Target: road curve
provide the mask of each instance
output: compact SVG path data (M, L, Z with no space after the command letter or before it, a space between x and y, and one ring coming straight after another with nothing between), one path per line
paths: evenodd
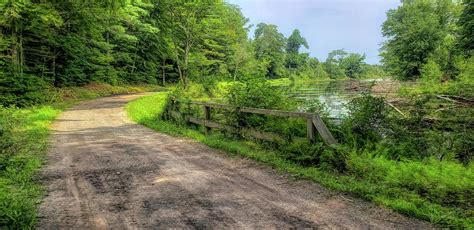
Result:
M104 229L223 228L331 228L384 229L405 228L432 228L427 223L409 218L350 196L328 190L312 182L292 179L289 175L281 175L272 169L244 159L227 157L218 151L186 138L178 138L158 133L129 121L123 107L127 102L144 95L128 95L103 98L79 104L61 114L52 126L51 146L42 175L42 181L47 188L45 197L40 206L39 229Z

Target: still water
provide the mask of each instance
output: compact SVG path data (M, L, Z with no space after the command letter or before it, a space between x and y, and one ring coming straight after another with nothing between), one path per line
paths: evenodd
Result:
M289 96L297 99L306 100L312 100L316 99L325 104L331 117L336 118L340 118L348 113L347 109L345 105L352 99L360 95L365 91L370 91L375 84L385 81L382 79L370 79L368 80L342 80L324 81L306 82L303 84L294 84L289 86L287 91Z

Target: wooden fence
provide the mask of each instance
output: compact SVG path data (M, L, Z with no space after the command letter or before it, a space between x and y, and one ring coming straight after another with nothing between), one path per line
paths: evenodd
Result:
M228 132L245 136L250 136L257 139L268 141L283 141L284 138L274 133L260 131L251 127L233 126L212 121L211 112L212 109L223 109L233 111L236 113L244 113L266 115L284 117L289 117L305 119L307 122L307 138L311 143L315 143L317 134L318 132L322 139L327 145L337 144L337 140L333 136L319 115L311 113L264 109L245 107L238 107L222 104L191 101L180 101L173 98L167 112L169 116L178 119L183 119L186 121L194 124L203 126L206 133L214 129L224 130ZM180 111L180 103L188 105L197 105L202 107L204 115L204 119L193 116Z

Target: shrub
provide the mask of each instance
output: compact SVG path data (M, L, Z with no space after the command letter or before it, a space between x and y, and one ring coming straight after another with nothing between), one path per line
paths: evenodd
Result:
M273 87L263 78L245 78L245 79L230 86L228 95L226 97L227 103L237 107L249 107L271 109L285 109L287 106L287 102L284 98L281 91ZM269 118L264 115L260 115L241 113L235 111L231 111L228 116L233 124L240 126L257 127L261 126L267 122Z
M0 105L8 106L13 105L23 107L41 103L45 102L52 97L51 96L46 83L41 79L35 76L26 74L16 77L8 77L0 73Z
M286 106L283 94L280 90L274 87L263 78L246 78L239 82L234 84L229 88L229 92L226 98L229 104L240 107L250 107L272 109L284 109Z
M387 132L386 125L388 114L388 110L386 109L384 99L380 97L375 97L365 92L363 95L352 100L347 106L349 114L343 121L342 128L345 132L346 142L352 143L353 145L362 147L373 142L378 142Z
M430 59L429 59L427 63L422 67L421 72L421 79L423 83L428 84L438 84L442 81L443 73L440 67L434 60Z

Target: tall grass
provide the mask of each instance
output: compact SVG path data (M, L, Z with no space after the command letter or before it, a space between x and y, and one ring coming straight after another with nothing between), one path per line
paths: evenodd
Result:
M17 229L25 229L34 228L37 218L37 207L41 200L43 189L37 177L38 172L43 164L48 144L49 126L61 111L77 101L115 94L139 92L156 89L154 86L114 86L99 84L95 84L84 87L64 88L51 93L56 96L51 98L52 104L48 105L42 105L26 108L18 108L14 107L8 108L0 107L0 221L0 229L6 228Z
M287 159L284 152L269 149L249 141L226 138L217 132L210 135L205 135L198 131L161 119L161 115L164 109L168 93L164 92L138 99L128 104L126 108L130 117L137 122L158 131L172 135L180 135L195 139L211 147L221 149L232 155L243 156L272 166L284 172L288 172L301 177L315 181L329 188L354 194L407 215L419 218L444 227L463 228L474 228L473 198L474 184L474 164L465 166L459 163L432 159L405 161L397 161L373 154L353 151L349 155L347 161L347 170L343 173L314 166L303 166Z

